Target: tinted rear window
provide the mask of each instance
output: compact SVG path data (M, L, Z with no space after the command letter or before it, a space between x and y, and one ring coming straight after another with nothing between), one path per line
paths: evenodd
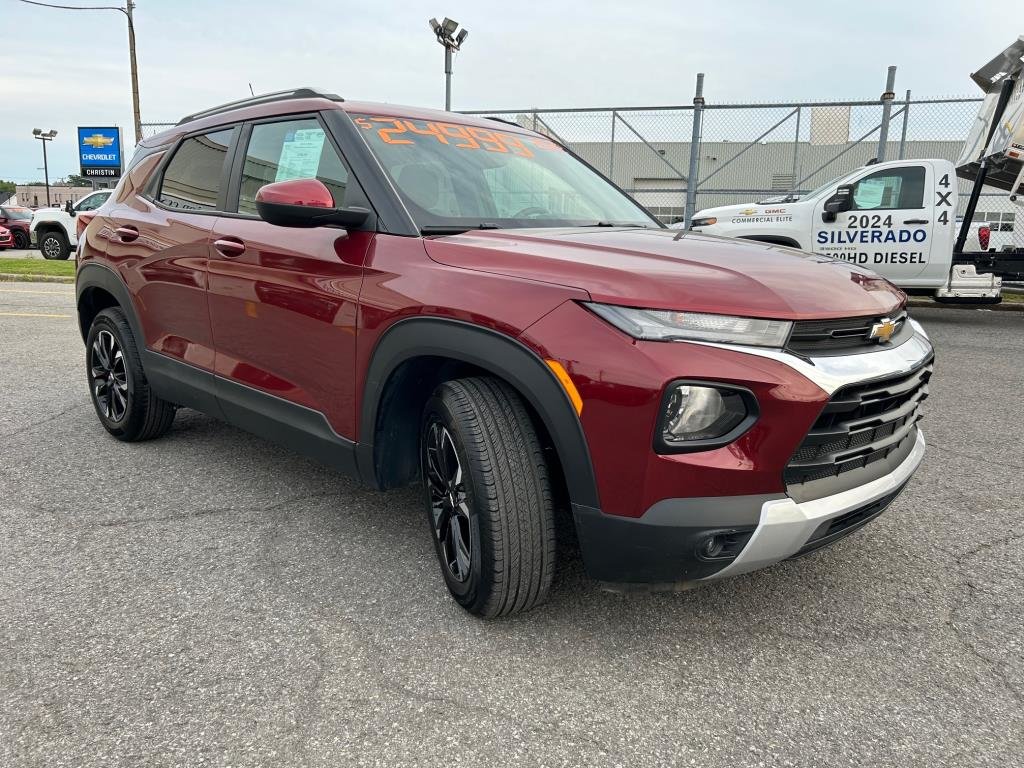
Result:
M164 172L158 199L162 205L181 210L204 211L217 209L220 190L226 160L234 129L226 129L186 139L177 150Z

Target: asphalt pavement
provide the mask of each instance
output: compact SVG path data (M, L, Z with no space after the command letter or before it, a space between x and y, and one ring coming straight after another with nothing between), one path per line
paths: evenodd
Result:
M1023 313L918 309L939 356L923 427L929 443L926 460L902 497L878 520L824 552L685 593L624 595L604 591L586 578L571 543L564 546L550 602L523 616L486 624L462 612L444 591L418 494L410 490L379 495L324 468L195 412L181 411L168 437L128 446L106 436L92 410L84 380L84 349L75 325L72 285L0 283L0 766L6 766L581 766L1008 766L1024 764L1024 484Z

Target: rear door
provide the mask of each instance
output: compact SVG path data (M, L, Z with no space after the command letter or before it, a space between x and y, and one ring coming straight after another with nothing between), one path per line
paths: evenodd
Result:
M255 200L259 188L272 182L314 177L329 187L336 206L370 206L318 115L278 117L245 126L236 157L228 212L215 221L209 270L209 307L215 346L219 396L227 414L235 402L260 410L274 402L231 386L232 382L322 414L335 432L354 440L355 377L354 370L358 299L365 257L374 236L371 231L348 231L335 227L294 228L270 225L258 217Z
M130 196L107 215L110 232L107 254L136 296L136 307L143 328L146 348L177 361L212 372L214 356L206 293L211 229L224 204L231 146L236 129L228 127L184 138L173 150L144 196Z
M874 170L869 166L859 175L843 181L854 186L852 209L836 215L835 221L823 221L824 202L831 197L831 192L821 196L815 204L811 225L814 251L847 260L875 271L899 285L916 278L928 268L934 245L933 169L930 164L909 162L901 165L888 165ZM955 185L952 196L955 206Z

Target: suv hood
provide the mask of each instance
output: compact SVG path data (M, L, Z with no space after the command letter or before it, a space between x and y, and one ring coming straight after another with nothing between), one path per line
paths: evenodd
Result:
M568 286L588 292L594 301L646 308L684 310L790 320L884 314L894 311L906 300L903 292L871 271L837 260L771 244L659 229L609 229L577 228L481 231L425 240L430 258L447 265Z

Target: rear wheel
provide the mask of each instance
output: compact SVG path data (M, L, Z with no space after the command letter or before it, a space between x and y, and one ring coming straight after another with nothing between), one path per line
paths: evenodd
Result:
M530 415L519 395L501 380L483 377L456 380L441 384L425 406L421 434L421 468L430 527L445 583L455 600L469 612L488 618L522 612L544 601L550 588L555 562L554 507L549 471Z
M56 231L51 231L45 233L39 242L39 248L44 258L50 260L65 260L69 257L70 251L70 247L67 238L62 232Z
M141 359L129 324L121 309L115 307L102 310L93 321L86 341L87 377L93 404L101 423L110 434L122 441L131 442L153 439L166 433L170 428L175 415L175 406L155 395L150 388L141 364Z

